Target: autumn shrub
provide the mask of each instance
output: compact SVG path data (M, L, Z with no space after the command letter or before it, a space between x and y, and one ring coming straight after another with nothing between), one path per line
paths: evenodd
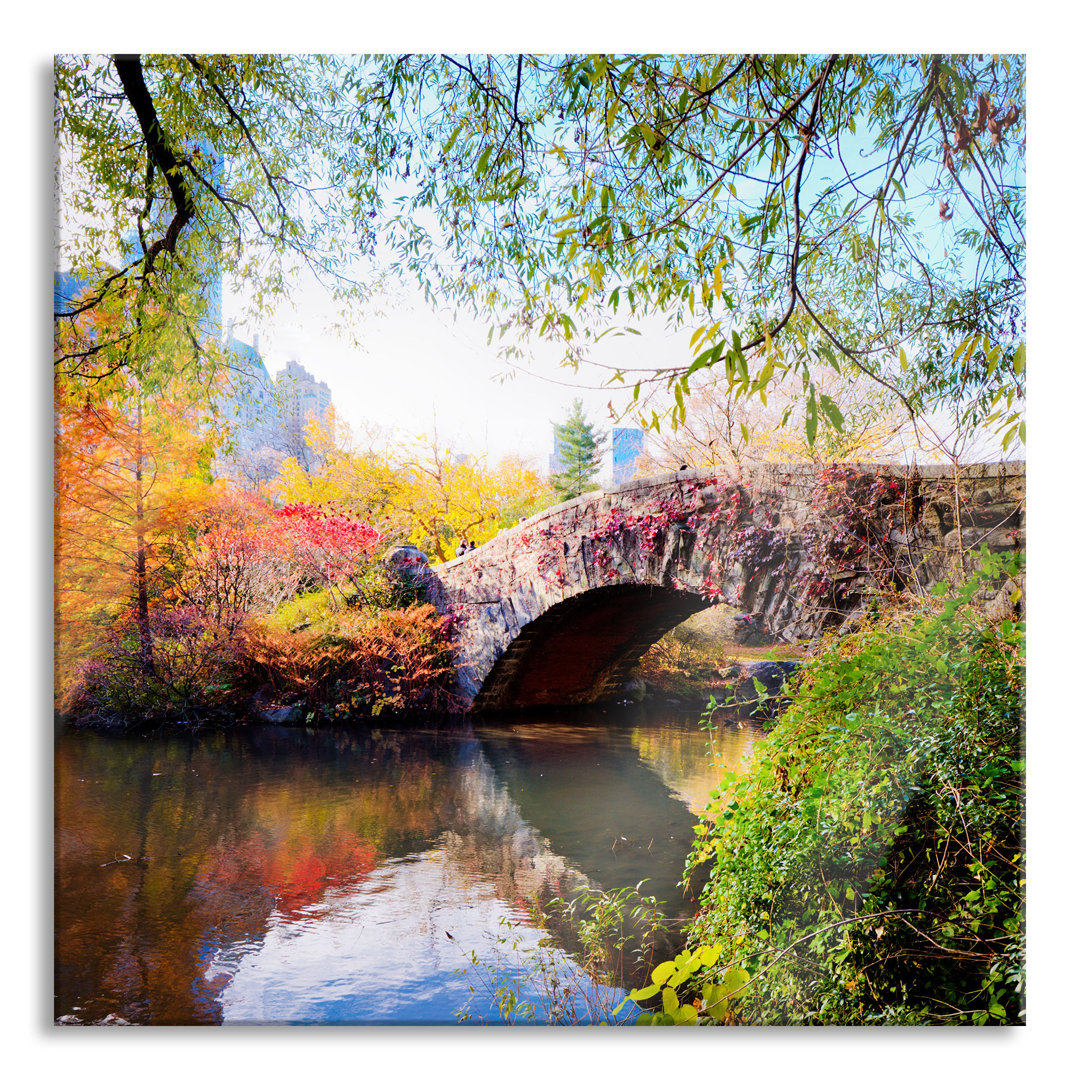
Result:
M928 600L912 610L887 611L808 665L785 714L756 749L750 770L723 780L699 825L687 872L702 865L711 872L686 952L654 971L651 984L632 996L653 1009L656 1023L733 1022L760 1024L1017 1024L1025 1016L1024 691L1024 625L1008 620L992 623L968 603L981 585L1018 569L986 554L982 571L952 601Z
M275 704L301 703L315 721L379 714L384 711L449 710L455 707L452 654L444 618L429 604L397 609L339 611L334 617L293 632L271 622L248 626L243 636L242 663L244 681Z
M155 607L149 615L153 646L148 663L133 613L126 612L107 630L91 658L82 665L61 703L61 712L81 720L94 720L108 725L133 728L173 721L200 721L214 715L233 715L242 702L243 690L239 679L242 617L213 615L192 604L173 608Z
M194 607L154 611L152 664L146 666L134 622L129 617L110 630L92 659L84 665L60 707L63 713L77 719L132 729L172 722L257 720L259 711L285 705L300 705L307 720L318 722L421 710L452 711L458 706L453 687L453 662L445 620L429 605L396 609L340 611L301 630L284 629L280 624L241 617L222 621Z
M283 603L310 591L323 591L334 608L349 603L378 606L385 600L384 573L375 557L384 537L359 516L298 503L274 510L255 497L229 494L203 512L186 534L173 539L168 595L199 607L216 616L222 612L272 613Z

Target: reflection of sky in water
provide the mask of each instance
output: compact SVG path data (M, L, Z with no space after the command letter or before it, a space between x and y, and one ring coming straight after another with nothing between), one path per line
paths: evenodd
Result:
M523 921L521 914L498 897L493 884L461 872L443 849L386 863L360 885L328 890L321 902L284 920L275 914L260 945L253 950L250 943L217 953L205 971L208 982L232 974L220 997L224 1023L408 1024L457 1022L456 1011L463 1008L475 1019L499 1022L498 1010L482 984L494 981L494 971L514 958L513 942L521 955L538 945L543 934ZM577 968L564 954L552 952L570 977ZM465 971L474 952L481 965ZM613 1002L622 1000L621 992L611 991ZM470 999L470 985L478 991Z
M112 1013L131 1023L455 1024L462 1008L473 1018L500 1023L491 984L526 969L543 937L531 913L536 898L570 900L581 887L621 890L645 879L669 915L687 915L693 904L680 885L697 809L718 780L698 721L660 709L590 714L441 730L344 729L313 732L298 729L234 731L194 739L108 740L86 733L66 733L59 741L57 780L56 1013L94 1021ZM736 766L759 733L729 729L716 732L716 758ZM553 946L544 955L565 981L582 978L581 968ZM573 949L573 927L556 918L551 928L562 948ZM465 972L474 951L481 962Z

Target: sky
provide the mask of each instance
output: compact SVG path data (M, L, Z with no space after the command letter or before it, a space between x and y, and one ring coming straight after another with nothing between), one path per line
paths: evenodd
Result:
M356 429L373 422L407 436L437 431L440 443L460 452L497 459L508 454L519 455L544 471L553 447L552 424L562 421L575 396L582 398L587 414L600 430L639 424L633 413L614 421L611 404L620 415L630 396L624 388L602 385L602 373L584 368L579 374L561 364L562 350L557 342L533 342L531 359L515 371L498 354L498 342L488 345L488 328L466 314L432 309L417 292L400 283L393 298L384 297L346 317L344 334L334 327L341 317L323 290L308 273L294 292L294 305L281 305L273 315L235 329L237 337L251 343L257 334L259 351L272 376L293 359L330 387L337 413ZM612 337L590 347L589 358L616 366L655 368L687 365L693 357L689 344L692 328L674 334L660 318L639 326L643 336ZM948 248L964 214L950 225L937 220L937 194L910 186L907 210L924 217L927 243ZM824 157L815 163L808 183L824 184L838 166ZM998 438L988 434L974 449L979 460L995 459L1000 451ZM241 313L241 300L231 301L226 287L224 318ZM861 135L845 148L851 161L858 161ZM948 431L948 422L936 417L933 428ZM610 478L610 452L601 480ZM425 223L437 235L439 226L433 219Z
M246 342L258 333L260 354L272 376L294 359L331 388L335 409L354 430L369 422L415 435L436 430L440 438L459 452L487 456L493 461L512 453L546 468L553 445L552 423L563 422L575 396L582 398L586 413L599 430L610 430L609 401L620 411L628 396L617 387L600 387L597 373L583 370L579 375L560 364L562 351L555 343L538 342L527 365L515 371L497 353L498 342L488 345L488 327L464 314L432 309L419 294L403 289L397 295L354 315L344 334L335 328L338 312L313 280L297 290L295 306L278 310L271 319L234 328L235 335ZM658 323L643 327L642 334L607 339L594 346L591 356L604 362L630 365L687 362L689 332L674 334ZM227 289L222 312L227 322L231 313ZM634 426L633 416L618 422L620 426Z

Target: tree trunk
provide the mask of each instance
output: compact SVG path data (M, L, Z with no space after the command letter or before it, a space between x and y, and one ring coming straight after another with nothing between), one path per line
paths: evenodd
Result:
M143 475L142 418L141 397L137 400L136 423L135 470L135 525L136 543L135 564L136 620L140 642L139 652L140 664L144 673L153 675L153 640L149 617L146 528L145 521Z

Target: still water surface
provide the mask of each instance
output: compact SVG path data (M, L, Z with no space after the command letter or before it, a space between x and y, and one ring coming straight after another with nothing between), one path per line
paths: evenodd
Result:
M754 724L720 729L711 741L694 716L646 706L480 724L451 719L423 728L242 728L199 735L122 738L65 730L56 748L55 1009L64 1022L378 1024L446 1023L500 1020L488 988L515 971L544 937L535 917L535 898L571 897L582 887L617 890L650 878L648 887L671 916L687 916L693 904L678 885L697 816L717 782L716 765L740 768L761 732ZM581 970L557 941L544 955L570 979Z

